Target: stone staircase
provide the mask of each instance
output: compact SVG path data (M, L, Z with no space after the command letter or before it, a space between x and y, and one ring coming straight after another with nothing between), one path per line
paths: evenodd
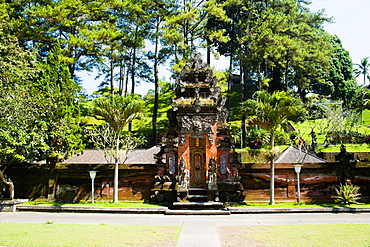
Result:
M173 203L172 207L165 212L166 215L230 215L230 211L224 209L224 204L220 202L177 202Z
M188 202L176 202L164 213L167 215L230 215L230 211L224 209L224 203L220 202L209 202L207 193L209 192L206 189L196 188L189 189L187 198Z
M188 192L187 200L190 202L207 202L208 200L207 194L207 190L202 188L190 188Z

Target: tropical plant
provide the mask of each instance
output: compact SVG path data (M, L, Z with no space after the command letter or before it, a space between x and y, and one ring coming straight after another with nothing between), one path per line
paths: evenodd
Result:
M366 82L366 77L369 81L370 79L370 62L369 57L364 57L366 58L362 58L360 63L359 64L355 64L356 67L354 72L356 77L363 75L364 83L365 86Z
M352 204L356 204L358 203L357 200L361 199L360 196L362 194L358 193L358 191L360 188L361 187L352 184L344 183L346 184L341 184L336 187L334 187L336 194L336 195L332 196L335 198L335 202L342 204L348 205Z
M94 101L93 115L100 119L104 120L109 126L107 138L111 138L113 136L114 141L110 141L109 147L108 149L103 146L107 144L96 142L99 146L104 148L106 156L112 156L114 159L114 203L118 203L118 183L119 171L118 167L122 157L120 153L120 147L122 147L123 130L131 121L142 117L144 112L143 104L138 101L134 96L130 95L126 97L118 95L113 95L107 98L100 97ZM130 145L124 145L126 150L131 150L137 147L137 145Z
M271 94L266 91L258 91L253 95L253 99L250 99L242 103L242 109L247 117L247 121L250 126L256 125L266 130L270 135L270 140L271 150L274 150L275 136L277 131L280 127L287 128L289 119L297 121L298 120L306 115L306 111L301 101L300 100L289 95L285 92L277 91ZM274 204L274 155L269 155L271 165L270 170L270 204Z

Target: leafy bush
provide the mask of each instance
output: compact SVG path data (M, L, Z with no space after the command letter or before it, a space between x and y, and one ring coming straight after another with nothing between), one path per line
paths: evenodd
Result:
M249 148L254 149L260 149L263 147L265 143L269 143L270 136L267 131L257 126L252 126L247 128L246 142Z
M335 202L342 204L348 205L353 204L357 204L357 200L362 199L358 196L362 195L357 191L361 188L360 187L355 185L349 184L345 183L347 184L341 184L334 188L337 195L334 196L335 200Z
M261 139L257 139L250 141L249 146L252 149L261 149L263 147L264 143Z
M287 145L291 143L290 141L289 134L284 131L280 130L279 130L275 132L275 145Z
M369 138L368 136L355 131L341 131L343 132L335 131L331 131L333 132L328 132L327 135L326 141L328 144L353 143L361 144L366 143L368 144L369 142Z

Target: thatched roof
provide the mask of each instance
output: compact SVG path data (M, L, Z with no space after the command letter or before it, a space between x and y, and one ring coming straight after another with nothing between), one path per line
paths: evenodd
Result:
M297 147L291 146L286 149L275 159L275 163L328 163L325 160L320 158L315 155L310 153L306 153L306 152L302 150L300 151Z
M102 150L86 149L83 154L74 155L70 158L62 162L64 164L108 164L113 163L108 161L104 156L104 152ZM127 160L125 163L131 165L155 164L154 155L160 151L160 147L154 147L147 149L139 149L131 151Z

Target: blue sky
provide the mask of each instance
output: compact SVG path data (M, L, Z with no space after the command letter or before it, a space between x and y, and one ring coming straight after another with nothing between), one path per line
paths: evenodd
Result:
M325 25L325 30L331 34L335 34L341 39L343 47L348 50L352 59L353 63L360 63L361 58L370 56L370 0L311 0L312 4L311 9L315 12L324 8L327 16L334 17L334 23Z
M333 17L334 23L328 24L325 25L325 30L332 35L336 34L341 40L344 48L350 53L353 63L360 63L361 58L370 56L370 0L311 0L312 4L310 7L312 11L316 12L320 10L325 10L326 16ZM84 72L80 74L82 81L83 79L82 85L85 89L86 93L90 94L95 91L100 83L100 81L94 80L95 75L90 75ZM137 93L144 94L146 93L148 89L153 88L153 84L141 83L135 90ZM211 65L218 69L222 69L226 68L228 64L227 60L223 59L219 61L213 61ZM161 74L167 77L170 73L164 68L161 69Z

